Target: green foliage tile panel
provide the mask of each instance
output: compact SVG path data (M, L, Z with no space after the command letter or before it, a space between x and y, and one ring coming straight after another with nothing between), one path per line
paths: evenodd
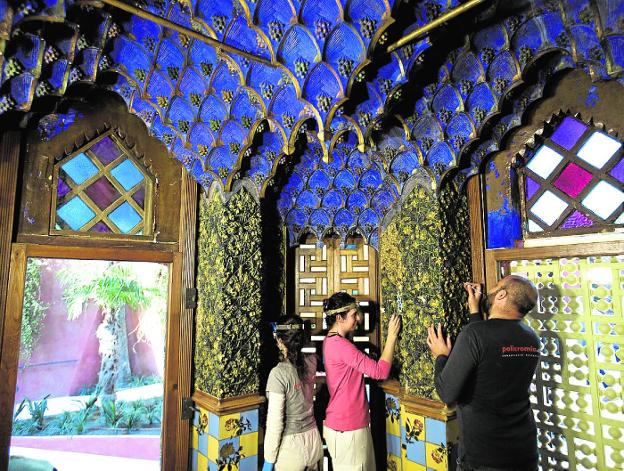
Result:
M418 185L402 203L401 211L389 225L382 235L380 245L381 271L380 275L384 322L394 313L401 312L403 317L403 328L395 360L400 382L408 394L429 398L434 396L433 377L433 364L426 342L426 334L428 326L442 321L450 333L456 336L467 315L464 300L462 282L471 278L469 226L466 195L458 193L454 186L448 184L437 194Z
M225 202L218 191L209 196L203 193L200 204L200 226L198 242L198 255L199 259L197 279L198 295L198 306L196 318L195 388L219 398L224 398L258 392L259 349L260 345L259 330L261 311L261 282L262 264L260 247L261 239L261 228L259 203L243 188Z

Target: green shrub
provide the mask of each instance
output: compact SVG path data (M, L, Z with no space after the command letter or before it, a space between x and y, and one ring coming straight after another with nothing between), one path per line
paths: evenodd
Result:
M122 402L111 400L104 400L100 409L106 425L115 428L119 426L124 414L124 406Z

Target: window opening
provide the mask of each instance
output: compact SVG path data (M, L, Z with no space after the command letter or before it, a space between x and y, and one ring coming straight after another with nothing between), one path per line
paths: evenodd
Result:
M54 189L53 207L51 213L51 234L77 233L89 233L131 236L150 236L152 231L152 212L153 178L113 133L109 132L66 158L55 164L53 173Z
M572 116L566 116L557 126L551 136L543 141L522 169L524 197L525 236L538 237L597 231L603 228L624 225L624 160L621 140Z

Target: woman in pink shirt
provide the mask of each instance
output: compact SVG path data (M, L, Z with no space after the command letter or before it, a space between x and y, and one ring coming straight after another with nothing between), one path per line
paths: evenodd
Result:
M334 471L376 470L370 423L369 405L365 394L364 375L379 380L387 379L389 374L400 325L400 317L393 315L389 323L386 343L380 360L375 361L357 349L347 336L355 330L359 320L359 309L355 298L344 292L337 292L323 302L323 307L329 331L323 345L323 353L327 384L330 395L324 426L324 436L332 461Z

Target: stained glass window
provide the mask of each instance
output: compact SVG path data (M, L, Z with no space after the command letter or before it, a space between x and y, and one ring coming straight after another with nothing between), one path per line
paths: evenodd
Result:
M51 233L77 232L98 234L136 236L149 236L151 232L153 178L135 157L131 155L117 136L111 132L99 138L56 164L54 171L55 192L56 196L52 213Z
M593 231L624 224L624 155L622 142L616 137L585 123L576 117L566 116L560 121L549 138L545 138L541 144L530 157L522 170L525 210L525 234L542 237L566 232L573 233Z

